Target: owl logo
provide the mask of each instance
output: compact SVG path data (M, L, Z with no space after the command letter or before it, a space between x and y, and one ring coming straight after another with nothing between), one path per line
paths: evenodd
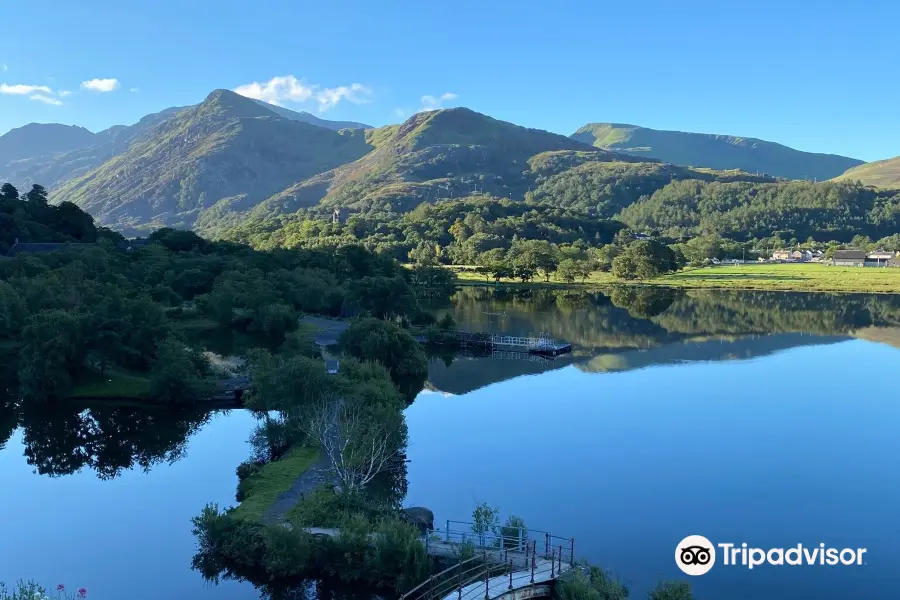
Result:
M706 565L709 561L711 557L710 552L711 548L707 548L700 546L692 546L688 547L680 548L681 552L681 562L687 565Z
M705 537L697 535L691 535L682 540L676 547L675 557L676 563L681 570L688 575L695 576L706 574L715 564L715 547L713 543Z

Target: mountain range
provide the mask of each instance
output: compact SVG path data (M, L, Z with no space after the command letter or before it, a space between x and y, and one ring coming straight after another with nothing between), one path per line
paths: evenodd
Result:
M869 165L851 158L797 151L779 144L749 138L663 131L622 124L588 124L570 136L521 127L461 107L417 113L402 124L373 128L361 123L330 121L217 89L198 105L169 109L148 115L132 126L117 126L94 134L83 128L52 124L31 124L0 136L0 179L22 187L37 182L51 189L51 201L70 200L91 213L101 223L130 233L161 226L190 227L211 234L245 220L306 210L321 214L338 205L363 213L374 210L404 212L423 202L478 193L521 200L546 189L559 179L570 185L595 185L611 172L637 173L637 186L647 179L763 180L767 177L828 179L839 176L867 181ZM886 170L900 171L900 165L887 164ZM890 176L879 174L877 182L891 181Z
M578 129L572 137L601 148L643 157L654 158L671 164L719 169L739 169L750 172L757 172L790 179L827 180L837 177L849 169L861 165L864 161L837 155L812 153L796 150L783 145L758 139L725 135L658 130L633 125L613 123L590 123Z

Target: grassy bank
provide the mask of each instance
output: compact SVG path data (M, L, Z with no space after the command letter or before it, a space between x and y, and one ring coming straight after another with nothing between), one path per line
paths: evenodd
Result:
M294 448L283 459L264 465L259 472L252 475L243 482L245 489L245 498L231 514L239 519L261 522L263 514L272 506L281 494L289 490L294 482L315 463L319 455L319 450L310 448Z
M763 290L786 291L883 293L900 293L900 268L886 268L838 267L818 264L752 264L748 265L725 265L685 270L639 283L646 285L687 288ZM626 283L638 283L620 280L607 273L595 272L586 280L585 285L608 285ZM570 287L558 281L522 284L513 280L501 280L501 285L513 285L519 287ZM485 284L484 276L466 271L458 273L460 284ZM493 280L487 285L494 285Z
M86 373L78 382L70 394L70 398L148 398L150 394L150 381L148 377L123 372L116 370L112 370L101 377L98 373L92 372Z

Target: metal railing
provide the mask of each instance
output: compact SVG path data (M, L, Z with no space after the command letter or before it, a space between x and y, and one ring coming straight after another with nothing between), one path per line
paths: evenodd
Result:
M450 599L463 600L490 599L510 590L556 579L564 569L574 566L574 538L555 537L549 532L531 530L521 527L503 527L491 532L473 532L471 523L447 520L445 529L433 532L438 539L432 540L426 534L426 548L431 544L442 544L457 554L459 562L429 578L401 596L399 600L439 600ZM474 552L474 556L463 558L467 552Z
M570 566L574 566L574 538L557 536L548 531L531 529L524 527L498 526L491 530L483 533L474 533L475 524L470 522L447 520L444 529L436 531L445 542L465 543L470 542L477 548L499 548L512 550L524 551L525 543L533 541L537 542L536 550L539 556L543 554L545 558L549 557L553 549L558 549L562 545L562 552Z

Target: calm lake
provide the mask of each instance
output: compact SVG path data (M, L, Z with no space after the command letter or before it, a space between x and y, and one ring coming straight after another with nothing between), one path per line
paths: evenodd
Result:
M658 579L685 579L673 561L676 544L689 534L762 548L819 545L868 548L864 566L717 567L691 582L698 600L893 599L900 554L900 435L900 409L894 383L900 355L900 297L719 292L672 292L626 288L603 292L505 292L466 287L441 312L451 311L461 329L513 334L548 334L573 344L573 353L551 361L509 352L432 361L427 386L407 410L410 442L407 504L431 507L440 528L446 519L468 520L476 503L485 502L523 518L533 528L575 538L576 554L615 573L630 589L632 598L643 598ZM160 415L117 409L14 416L0 404L0 444L12 432L0 454L0 509L5 531L0 540L0 581L23 577L88 589L92 598L138 600L176 597L259 598L253 586L229 581L211 588L189 566L195 549L190 520L207 502L234 503L236 465L247 457L254 420L242 410L206 415Z

